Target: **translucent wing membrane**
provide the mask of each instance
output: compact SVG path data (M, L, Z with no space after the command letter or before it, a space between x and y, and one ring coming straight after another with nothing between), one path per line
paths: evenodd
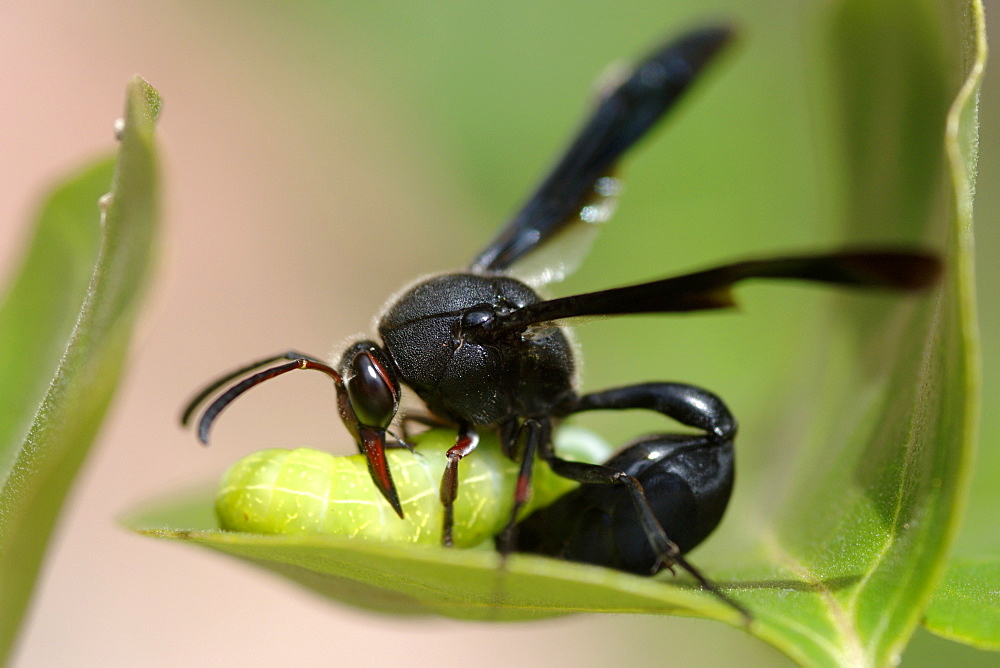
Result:
M704 67L731 37L734 32L727 25L694 31L661 47L640 63L624 81L604 94L590 119L586 122L563 156L513 219L470 265L473 272L492 272L505 270L523 256L572 223L600 222L610 215L618 185L615 179L607 178L619 157L652 128L656 123L680 98Z

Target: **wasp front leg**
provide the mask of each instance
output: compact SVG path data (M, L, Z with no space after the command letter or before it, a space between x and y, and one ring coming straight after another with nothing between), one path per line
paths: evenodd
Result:
M454 505L458 492L458 464L462 459L476 449L479 443L479 435L471 425L464 423L459 426L456 442L447 452L447 462L442 478L440 490L440 498L443 508L442 545L449 547L453 546Z

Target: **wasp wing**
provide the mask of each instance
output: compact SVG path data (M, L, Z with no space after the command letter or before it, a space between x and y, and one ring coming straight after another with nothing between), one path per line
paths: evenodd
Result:
M897 290L917 290L930 286L936 279L941 269L940 261L931 253L885 249L867 249L814 255L789 256L742 261L692 273L640 284L538 302L499 316L495 326L505 331L520 331L531 325L573 317L694 311L727 308L736 305L730 289L739 282L754 278L800 280L864 288L879 288Z
M646 133L678 100L704 67L731 37L734 31L728 27L708 27L688 33L656 50L644 60L618 85L610 87L601 97L595 110L559 161L517 214L471 263L470 269L475 272L503 271L526 254L575 222L590 223L602 222L610 215L619 184L610 174L618 158Z

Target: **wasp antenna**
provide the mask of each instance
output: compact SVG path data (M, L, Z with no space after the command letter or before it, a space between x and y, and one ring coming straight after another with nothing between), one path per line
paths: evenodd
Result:
M299 369L306 370L310 369L321 371L331 377L338 385L342 384L342 377L337 371L325 363L315 358L297 353L291 352L278 356L272 357L250 365L231 373L216 381L200 393L188 406L182 416L182 424L186 425L191 416L203 400L230 381L256 368L283 359L291 360L284 364L265 369L246 378L228 389L207 407L198 424L198 439L207 446L210 428L219 414L238 397L256 385L288 372Z
M203 388L185 407L181 415L180 421L182 426L187 426L191 418L198 408L202 404L213 394L236 379L260 368L271 365L282 360L295 360L302 359L321 364L321 360L293 351L288 351L284 353L260 359L224 375Z
M282 365L270 368L257 373L232 386L207 407L198 424L198 439L207 446L209 431L211 426L219 414L238 397L253 387L265 381L288 372L301 368L303 361L297 360Z

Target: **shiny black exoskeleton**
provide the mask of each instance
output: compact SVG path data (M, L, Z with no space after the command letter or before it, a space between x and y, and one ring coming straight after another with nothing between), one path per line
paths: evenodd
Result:
M721 521L732 492L734 479L734 456L732 439L715 443L702 436L679 434L654 434L638 439L603 464L635 478L642 487L654 516L681 554L686 554L711 534ZM585 483L550 506L534 513L518 525L517 550L610 567L641 575L656 573L664 566L661 557L653 551L631 497L623 487L598 483Z
M522 282L506 276L466 274L446 274L423 281L399 297L379 319L378 331L404 382L420 395L432 413L456 423L492 425L519 418L546 418L574 399L574 365L571 347L562 330L555 327L543 327L529 333L492 328L497 320L520 308L542 301L536 293Z
M335 382L338 412L367 460L373 482L398 514L403 513L385 456L386 439L397 413L403 386L413 389L437 421L455 425L457 433L441 484L440 497L444 507L443 542L450 545L460 460L476 449L479 429L497 429L504 452L521 465L511 520L499 543L503 552L515 549L516 515L531 493L532 466L542 457L557 474L585 484L550 510L523 523L521 548L646 574L678 564L716 595L739 609L682 557L718 524L732 485L732 448L737 424L723 402L709 391L679 383L648 383L581 395L577 393L573 353L557 321L582 316L680 312L733 307L732 287L750 278L807 280L847 286L915 290L932 284L940 265L934 256L923 252L872 249L749 260L641 284L547 300L505 272L526 255L557 235L607 219L619 186L612 173L618 159L674 105L733 34L727 26L693 31L653 51L631 73L604 87L593 112L559 161L515 216L462 273L435 276L416 284L387 306L377 325L382 343L365 339L350 346L335 367L318 358L292 351L260 360L216 380L191 401L181 419L185 424L211 395L221 392L202 413L197 432L204 443L217 415L241 394L260 383L293 370L319 370ZM650 409L697 431L696 435L661 435L633 446L602 466L562 460L552 447L552 432L557 420L586 410ZM653 450L670 449L672 454L653 456Z

